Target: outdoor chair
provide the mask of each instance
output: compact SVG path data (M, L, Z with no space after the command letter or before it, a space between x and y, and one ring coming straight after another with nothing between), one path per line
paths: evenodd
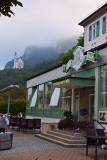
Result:
M17 118L16 122L17 130L18 131L19 130L20 132L21 124L21 118Z
M33 123L33 119L26 119L27 123L26 129L34 131L33 130L33 126L34 128Z
M20 126L23 130L24 133L24 129L28 128L27 127L27 120L23 118L21 118L21 125Z
M10 127L11 125L13 130L13 126L14 128L16 126L16 122L17 118L11 117L10 120Z
M41 119L35 119L37 118L33 119L33 123L34 131L36 129L40 129L41 127Z
M105 132L103 131L106 129L96 129L97 135L100 136L105 136ZM107 144L107 142L103 139L98 139L98 145Z
M88 146L91 145L91 146L94 145L95 147L96 142L97 141L91 138L88 138L87 136L86 147L86 155L88 155ZM89 136L96 136L96 130L94 129L88 128L86 132L86 135Z

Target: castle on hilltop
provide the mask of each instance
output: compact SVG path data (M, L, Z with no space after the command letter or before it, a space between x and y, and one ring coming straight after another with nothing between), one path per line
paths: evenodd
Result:
M20 69L24 68L24 63L22 59L21 58L17 59L17 53L15 51L14 60L14 64L13 68L16 69L14 68L18 69L16 68Z

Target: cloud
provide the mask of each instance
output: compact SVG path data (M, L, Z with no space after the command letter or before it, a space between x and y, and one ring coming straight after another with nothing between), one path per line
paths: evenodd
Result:
M18 53L18 56L21 56L28 45L36 45L49 46L56 45L58 42L68 38L70 38L74 36L80 36L83 32L83 28L80 26L78 26L78 23L100 5L104 2L106 1L104 0L81 0L83 1L75 0L33 0L31 1L27 0L23 0L22 2L24 7L23 8L19 7L14 8L15 15L10 18L2 16L0 18L1 21L0 26L0 53L3 57L1 61L0 59L0 64L2 65L12 59L15 51Z

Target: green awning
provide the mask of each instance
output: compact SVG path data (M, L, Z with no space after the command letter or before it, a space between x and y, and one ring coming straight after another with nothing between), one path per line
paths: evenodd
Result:
M79 88L90 87L95 85L95 79L83 78L78 77L80 78L75 77L77 78L73 77L72 78L68 78L63 80L53 82L53 87L62 88L72 88L70 89Z

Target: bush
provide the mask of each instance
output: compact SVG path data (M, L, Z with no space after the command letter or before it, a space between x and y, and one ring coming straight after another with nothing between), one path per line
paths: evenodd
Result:
M67 119L71 119L72 120L74 118L72 112L69 110L65 110L64 113L65 118Z
M24 99L11 99L10 102L10 112L9 110L11 116L12 115L17 116L17 113L18 115L21 111L25 116L26 108L26 100ZM0 102L0 111L3 113L7 113L8 104L8 100L3 100L5 101Z
M58 123L58 128L60 129L64 129L64 119L61 119Z

